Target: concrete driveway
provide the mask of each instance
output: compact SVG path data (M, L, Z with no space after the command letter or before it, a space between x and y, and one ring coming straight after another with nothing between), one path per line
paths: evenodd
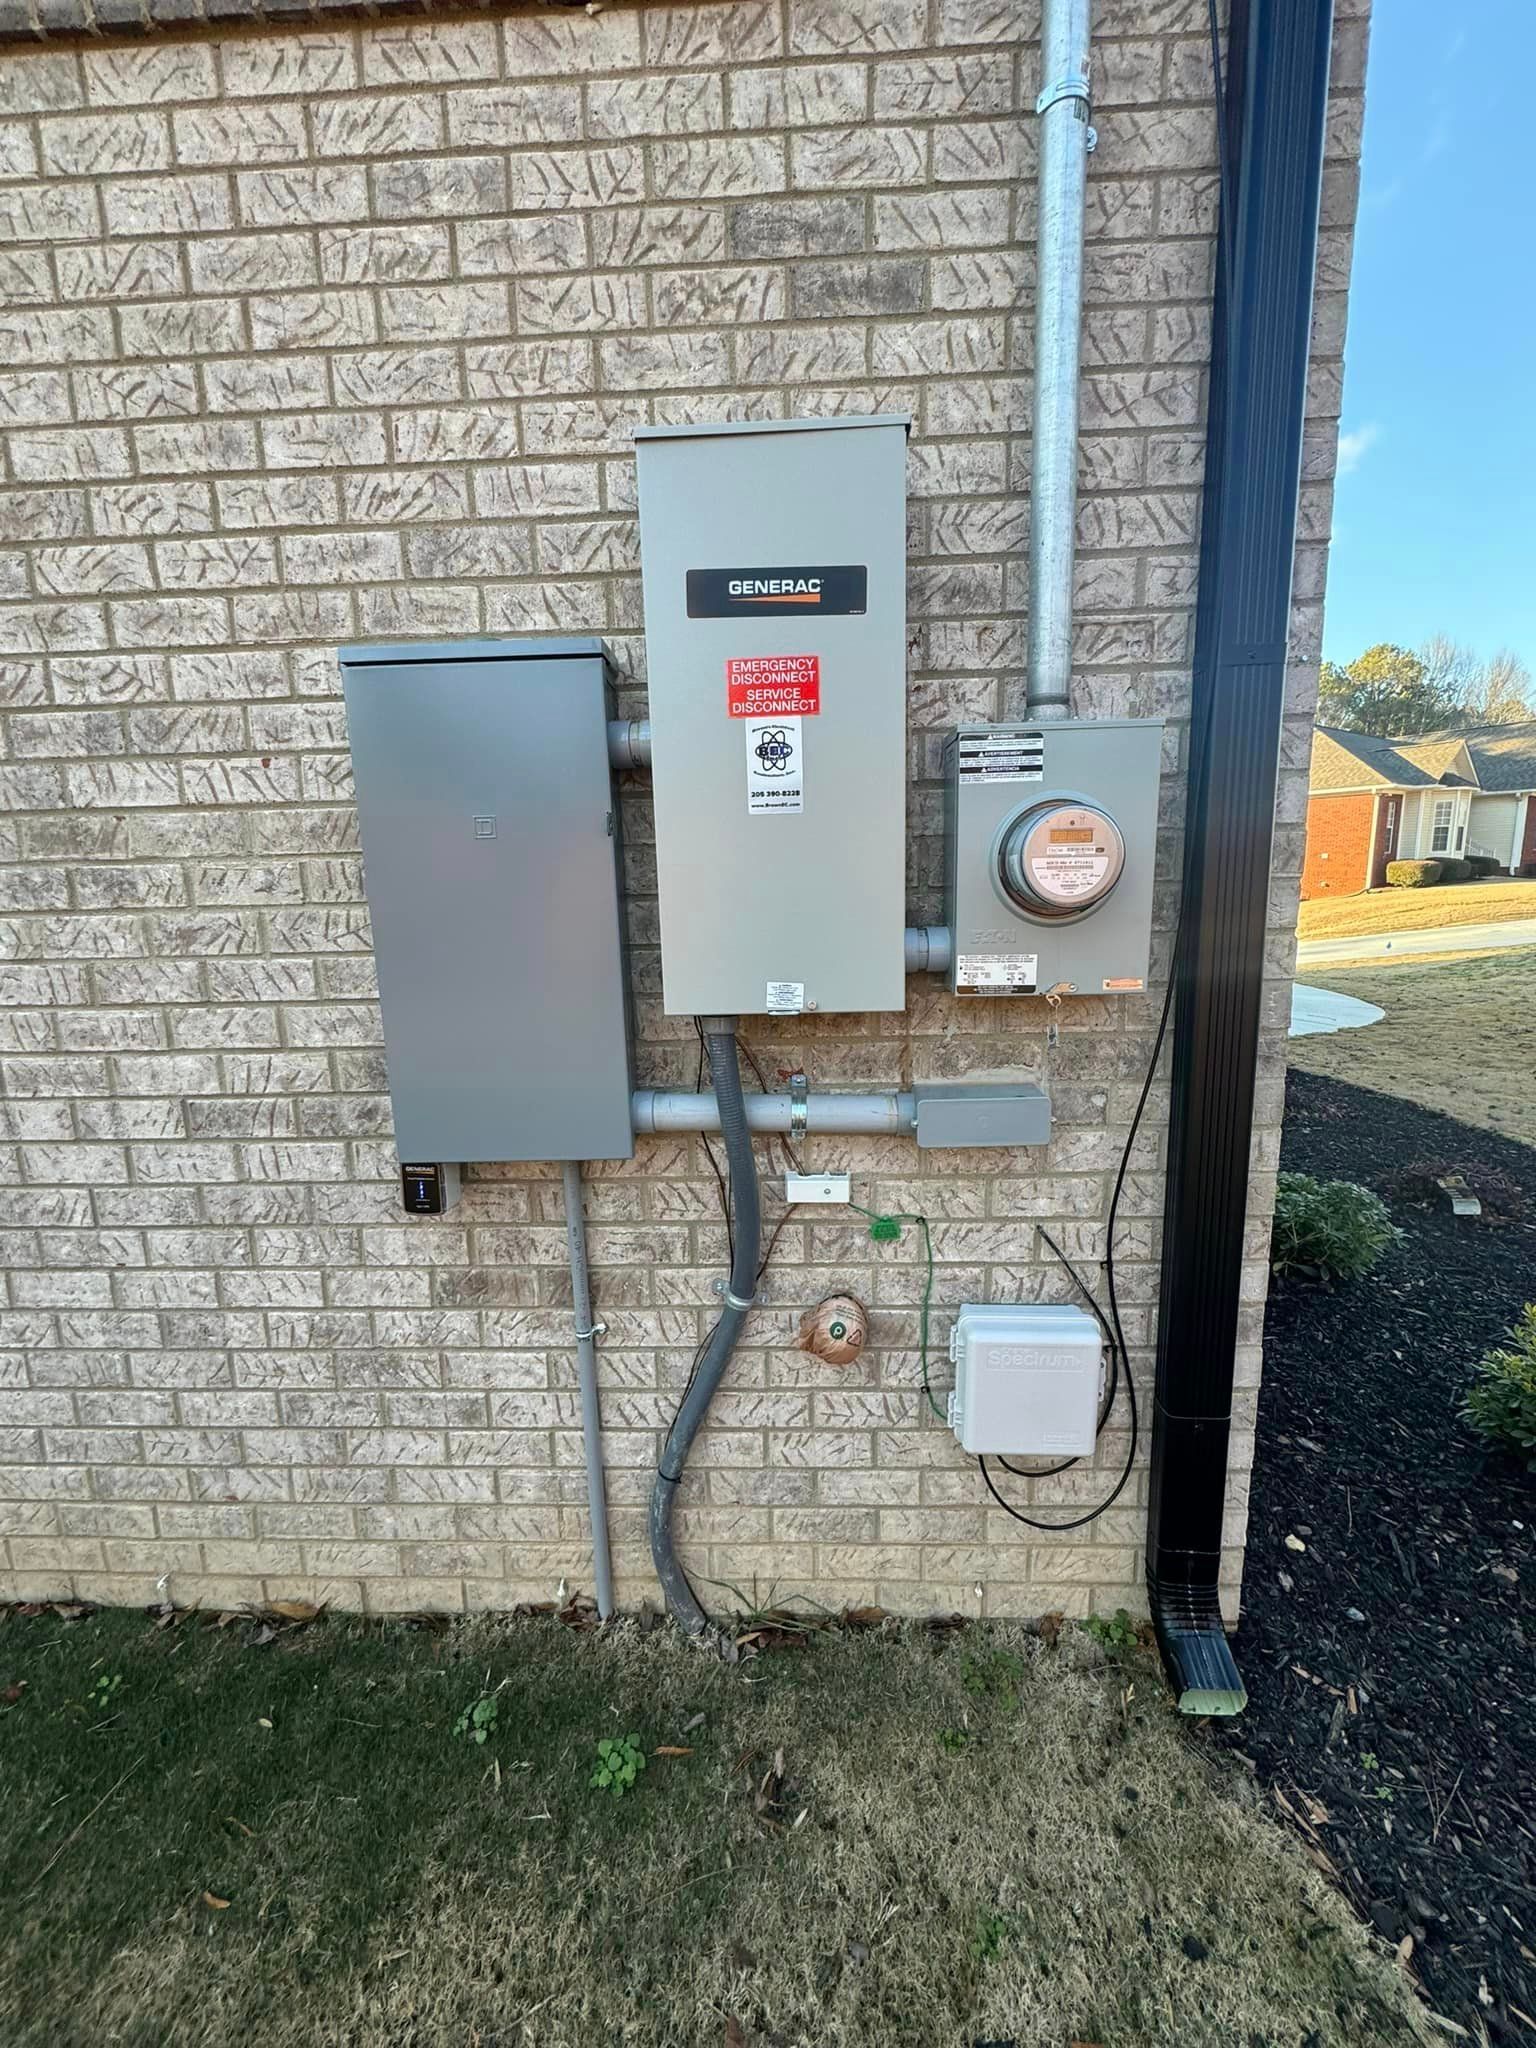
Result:
M1445 953L1536 946L1536 918L1451 926L1436 929L1353 936L1300 942L1297 955L1297 968L1314 966L1331 961L1385 959L1428 953Z

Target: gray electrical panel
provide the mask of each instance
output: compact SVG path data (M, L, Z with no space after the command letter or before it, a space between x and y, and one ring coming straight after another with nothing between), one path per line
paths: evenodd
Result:
M945 752L947 819L946 919L953 935L949 988L963 996L1130 993L1144 989L1148 973L1159 801L1162 725L1159 721L1078 720L962 727L950 737Z
M836 418L636 429L664 1006L669 1014L900 1010L905 1004L905 418Z
M620 908L617 823L608 751L611 686L606 650L598 638L570 638L350 647L341 654L368 898L379 978L396 1140L402 1162L564 1160L632 1156L630 1028Z

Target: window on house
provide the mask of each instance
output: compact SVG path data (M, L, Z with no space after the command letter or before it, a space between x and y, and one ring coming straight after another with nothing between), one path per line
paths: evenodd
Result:
M1458 825L1456 832L1456 850L1459 855L1464 850L1466 829L1465 825Z
M1434 804L1430 849L1433 854L1446 852L1450 849L1453 812L1453 803L1449 800L1439 800Z

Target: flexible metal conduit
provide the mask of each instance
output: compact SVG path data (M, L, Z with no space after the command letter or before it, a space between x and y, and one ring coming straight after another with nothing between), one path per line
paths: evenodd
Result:
M595 1588L599 1614L605 1621L615 1611L605 1495L595 1340L603 1325L594 1322L585 1229L581 1163L563 1162L564 1201L576 1331L578 1373Z
M1039 116L1038 214L1033 405L1027 714L1040 721L1065 718L1070 707L1086 172L1091 139L1091 0L1045 0L1042 28L1042 87L1036 110Z
M754 1296L760 1260L761 1220L756 1165L741 1083L734 1018L704 1018L703 1030L728 1165L733 1248L731 1268L721 1312L682 1398L667 1437L651 1494L650 1532L653 1560L669 1611L690 1635L700 1633L708 1621L677 1559L671 1532L675 1501L691 1446L732 1356Z

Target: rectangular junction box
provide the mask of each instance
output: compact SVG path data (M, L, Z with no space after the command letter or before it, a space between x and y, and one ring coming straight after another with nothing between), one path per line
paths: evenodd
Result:
M1040 1304L962 1305L949 1338L956 1379L949 1400L949 1420L963 1449L970 1454L1086 1456L1095 1448L1103 1366L1103 1339L1098 1321L1081 1307Z
M1143 990L1148 976L1160 785L1162 722L1103 719L961 727L946 743L946 920L953 936L949 988L964 996L1132 993Z
M438 1214L457 1182L452 1174L433 1182L425 1164L632 1157L630 1027L620 908L617 820L608 752L611 682L606 650L599 638L464 641L347 648L340 651L395 1124L406 1208Z
M905 1004L905 447L909 422L899 417L836 418L636 429L664 1007L668 1014L742 1014L900 1010Z

